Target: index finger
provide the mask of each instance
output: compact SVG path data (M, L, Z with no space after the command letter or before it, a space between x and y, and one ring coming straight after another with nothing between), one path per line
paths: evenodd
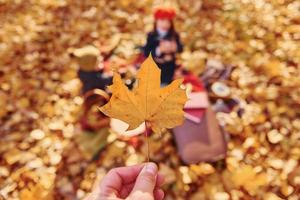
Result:
M109 196L111 195L118 196L118 195L124 184L128 184L134 182L145 164L138 164L140 165L136 165L128 167L123 167L115 168L109 171L107 175L105 176L101 182L100 187L100 193L103 195Z
M122 179L122 183L125 184L131 183L135 181L138 175L141 171L145 164L144 162L143 164L141 164L125 167L121 167L115 168L109 171L108 175L113 176L117 176Z

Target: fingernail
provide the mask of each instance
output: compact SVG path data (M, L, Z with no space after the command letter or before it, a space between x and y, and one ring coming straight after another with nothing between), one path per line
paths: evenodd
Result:
M145 171L153 175L156 175L158 170L157 165L154 163L147 163L144 168Z

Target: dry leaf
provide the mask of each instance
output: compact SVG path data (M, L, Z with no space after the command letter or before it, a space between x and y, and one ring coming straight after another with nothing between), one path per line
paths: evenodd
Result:
M264 186L267 182L267 178L265 174L264 173L258 174L255 172L254 168L248 165L247 165L235 170L232 175L232 180L235 185L239 187L243 187L248 191L251 193L256 192L256 191L259 187Z
M114 73L113 83L110 87L112 94L110 101L100 109L103 113L110 117L119 119L129 124L128 130L134 129L140 126L144 122L148 122L154 132L160 133L167 128L172 128L179 125L183 122L183 107L187 99L185 90L181 89L180 86L183 80L176 80L166 87L160 88L160 69L159 69L150 55L144 62L137 74L137 86L131 91L126 87L118 73Z
M42 185L38 184L34 185L30 185L25 189L23 189L20 193L20 199L23 200L43 199L48 200L53 200L53 194L51 192L53 191L44 188Z
M17 1L1 1L0 36L0 157L2 158L0 170L0 199L17 199L26 187L33 189L26 180L42 183L43 189L49 191L48 184L53 183L54 187L52 195L54 199L82 199L90 190L90 185L94 183L96 167L104 173L111 168L145 159L144 149L140 147L134 148L139 157L133 156L130 142L120 142L117 135L110 133L104 152L94 160L90 160L96 149L103 148L98 145L101 137L91 146L88 141L76 145L82 137L77 134L83 134L76 125L82 103L79 80L76 76L78 67L69 54L76 48L88 45L95 45L99 48L103 57L112 55L104 65L106 70L110 71L110 66L123 67L123 72L139 56L140 50L136 47L145 44L146 32L153 30L152 7L156 1L148 0L135 1L131 0L69 1L32 1L33 7L26 1ZM236 66L234 70L225 82L230 87L231 95L240 105L230 113L217 113L220 123L230 135L226 165L221 161L211 165L205 163L194 166L187 166L191 175L197 174L198 178L190 177L185 185L178 176L181 164L171 134L163 134L160 138L156 133L148 139L152 141L153 159L160 165L160 169L166 176L168 184L164 187L166 199L208 199L227 198L227 192L233 200L242 199L279 199L298 200L300 180L299 159L300 159L299 138L300 83L299 12L299 1L271 1L227 0L217 2L213 0L182 0L174 1L180 11L174 22L185 47L184 51L177 59L178 63L195 74L201 73L207 60L219 60L223 64ZM267 173L266 187L258 187L256 192L248 192L256 187L245 181L242 175L243 183L231 180L234 173L244 171L244 164L251 166L250 177L255 185L261 174ZM40 199L32 191L42 192L37 185L29 194L29 198ZM47 168L55 177L55 183L48 174L40 171ZM81 150L82 145L86 147L89 157ZM63 150L55 150L58 145L63 143ZM224 184L219 179L212 181L223 174ZM32 129L43 131L31 133ZM222 185L229 189L224 192ZM35 158L42 158L42 163ZM258 173L257 168L264 169ZM54 140L53 135L59 136ZM135 72L128 77L135 76Z

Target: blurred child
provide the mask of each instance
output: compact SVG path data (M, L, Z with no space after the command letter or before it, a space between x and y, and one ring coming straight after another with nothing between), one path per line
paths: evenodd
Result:
M83 130L95 130L109 125L109 119L103 115L99 112L93 112L93 108L99 106L106 103L109 98L108 94L105 93L106 86L111 85L112 81L111 74L105 72L104 64L102 56L100 55L100 51L94 46L89 45L78 49L76 49L73 53L77 60L79 67L78 76L82 83L82 93L84 98L83 111L82 115L79 121Z
M152 32L148 33L147 40L146 44L144 48L144 53L146 57L151 53L155 61L161 70L161 85L167 85L172 81L174 74L176 66L176 59L175 54L183 51L183 47L180 41L179 34L175 30L173 22L173 18L176 16L175 10L168 8L158 8L154 13L155 20L154 25L154 29Z
M78 76L82 83L82 93L84 94L89 91L93 89L100 89L105 90L106 86L111 84L112 79L111 76L104 72L103 61L101 54L100 56L100 51L95 47L91 45L88 45L81 48L75 50L73 53L77 59L79 66Z

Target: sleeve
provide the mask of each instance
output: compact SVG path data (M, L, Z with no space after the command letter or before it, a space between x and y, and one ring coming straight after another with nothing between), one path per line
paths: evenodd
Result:
M179 34L176 34L176 38L177 48L177 53L181 53L183 50L183 46L181 42Z
M145 46L144 47L144 56L147 57L148 57L150 53L151 53L153 57L154 57L158 56L156 55L157 51L156 50L159 45L159 42L156 40L154 35L150 33L149 33L147 37L147 41Z

